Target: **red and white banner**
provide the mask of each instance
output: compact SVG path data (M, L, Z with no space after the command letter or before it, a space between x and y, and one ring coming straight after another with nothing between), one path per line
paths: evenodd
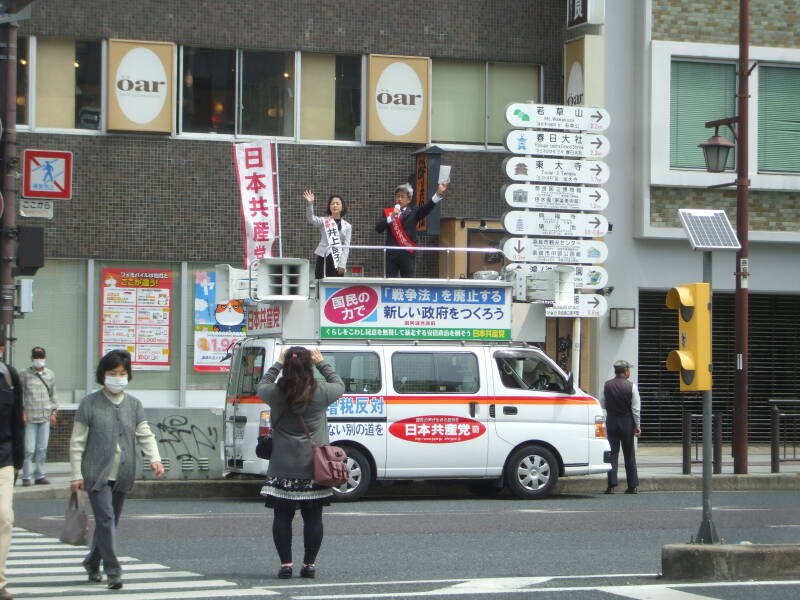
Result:
M243 223L244 228L245 268L249 268L251 263L266 257L276 256L273 247L279 235L278 196L277 185L277 161L275 144L265 141L237 143L233 145L237 176L240 192Z

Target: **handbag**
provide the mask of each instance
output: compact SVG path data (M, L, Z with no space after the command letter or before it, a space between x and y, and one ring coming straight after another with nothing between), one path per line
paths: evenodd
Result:
M85 500L82 494L76 491L71 494L64 517L64 522L61 534L59 538L61 542L71 545L78 546L87 545L89 527L88 522L88 518L85 507Z
M322 486L338 487L346 483L349 478L349 470L347 466L347 456L345 452L342 448L328 444L317 446L313 442L308 429L302 417L299 417L302 426L311 445L314 474L313 478L316 484Z
M270 460L273 449L273 439L272 434L283 416L283 412L271 429L269 433L258 437L255 451L256 457L266 460Z

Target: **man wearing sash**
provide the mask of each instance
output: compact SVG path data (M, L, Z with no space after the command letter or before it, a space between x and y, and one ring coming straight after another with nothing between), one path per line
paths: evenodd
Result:
M386 231L386 246L395 246L403 248L396 250L387 250L386 255L386 277L413 277L415 268L415 256L414 249L417 245L417 233L416 224L430 213L443 198L448 185L444 183L440 183L437 191L433 196L430 201L421 206L412 205L413 188L407 183L396 186L394 194L395 208L384 208L384 215L376 222L375 231L379 233Z

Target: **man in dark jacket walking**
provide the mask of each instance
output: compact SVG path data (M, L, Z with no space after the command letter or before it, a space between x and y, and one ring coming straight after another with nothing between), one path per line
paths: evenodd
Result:
M13 597L6 589L5 567L11 541L13 522L12 496L16 475L23 465L24 455L24 432L22 398L20 379L15 369L0 361L0 600L7 600ZM5 353L5 336L0 332L0 356Z
M608 485L605 494L613 494L618 483L618 458L621 445L624 457L627 485L626 494L636 494L639 483L636 464L634 438L641 436L640 419L640 397L636 385L629 381L631 364L624 360L618 360L613 364L615 377L605 383L600 399L601 405L606 412L606 430L611 449L611 469L608 473Z
M406 183L397 186L394 193L395 207L384 209L384 216L377 220L374 230L378 233L386 232L386 246L395 246L403 248L396 250L387 250L386 255L386 277L414 277L415 257L414 250L417 240L416 224L433 211L437 203L443 199L447 184L441 183L430 201L421 206L412 205L413 190L410 184Z

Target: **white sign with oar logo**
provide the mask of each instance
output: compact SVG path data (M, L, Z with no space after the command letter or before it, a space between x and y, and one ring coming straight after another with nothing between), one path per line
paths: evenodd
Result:
M506 121L514 127L528 128L557 129L571 131L604 131L610 126L610 114L602 108L521 103L512 103L506 109Z
M591 240L549 238L522 238L510 237L503 241L502 251L508 260L514 262L536 262L568 264L573 263L582 264L580 263L595 264L602 263L607 259L608 249L605 243L599 241Z
M505 146L511 152L517 154L582 158L603 158L608 154L610 146L609 140L605 136L587 133L544 131L512 130L507 133L505 140Z
M502 191L506 202L510 207L537 209L599 211L603 210L609 205L609 195L604 189L597 187L586 187L544 184L522 184L516 183L504 186Z
M574 284L575 289L600 289L607 286L608 280L608 272L604 267L593 265L567 265L573 268L575 273ZM505 271L518 270L528 274L533 274L545 272L557 269L561 265L557 264L531 263L512 263L505 267Z
M545 316L550 317L599 317L605 314L608 308L607 302L605 297L597 294L574 294L574 304L570 305L553 305L545 308Z
M505 230L512 234L565 237L604 237L608 231L608 221L602 215L559 212L529 211L511 211L505 213L503 220Z
M551 183L583 184L600 185L608 180L610 172L608 165L602 161L589 161L555 158L540 158L512 157L504 160L504 170L511 179L517 181L533 181Z

